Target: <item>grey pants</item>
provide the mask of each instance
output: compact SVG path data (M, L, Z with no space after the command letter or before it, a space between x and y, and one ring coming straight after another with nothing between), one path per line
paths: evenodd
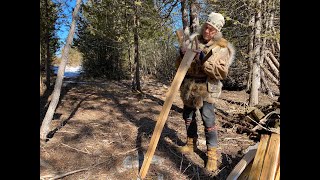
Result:
M215 123L215 118L214 107L213 103L203 102L203 106L200 110L201 115L205 130L206 143L207 147L217 147L217 131ZM196 109L186 106L184 106L183 111L183 118L185 121L186 128L187 132L187 136L191 138L197 138L198 136L197 129L197 125L195 117L195 113Z

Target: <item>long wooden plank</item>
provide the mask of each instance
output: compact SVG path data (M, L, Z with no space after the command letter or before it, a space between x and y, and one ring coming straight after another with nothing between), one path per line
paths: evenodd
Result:
M252 160L246 167L245 169L241 174L237 180L248 180L252 166L253 162Z
M265 156L268 145L268 144L270 137L269 135L263 134L262 133L260 140L257 151L256 155L255 155L253 163L248 180L259 180L260 178L261 173L263 166Z
M280 180L280 156L279 154L278 162L276 175L275 180Z
M157 145L164 125L166 121L174 99L178 91L190 65L196 54L195 52L189 49L188 49L181 62L178 69L173 81L167 94L166 99L163 106L159 116L158 116L156 125L152 136L149 145L148 149L144 157L144 160L141 168L139 173L139 177L140 179L144 179L146 175L150 165L153 156Z
M276 175L275 180L280 180L280 167L279 165Z
M272 133L270 139L270 140L266 154L260 180L274 180L275 178L276 172L278 165L280 153L280 135L275 133Z
M179 29L181 30L177 30L176 33L176 35L178 39L179 45L181 47L183 47L183 30Z
M252 149L248 151L244 156L238 163L231 172L228 176L226 180L237 180L238 178L245 169L246 167L253 159L254 158L257 151L257 149Z

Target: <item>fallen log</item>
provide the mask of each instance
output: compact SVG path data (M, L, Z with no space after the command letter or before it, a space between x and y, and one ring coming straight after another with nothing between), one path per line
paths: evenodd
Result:
M265 56L265 59L270 68L275 76L278 78L279 78L279 70L277 68L268 56Z
M262 69L265 73L265 75L269 77L269 79L277 85L279 85L279 82L277 78L276 77L275 78L273 74L272 76L272 74L265 66L261 64L262 65L260 65Z
M278 69L279 69L280 65L279 62L275 57L272 52L268 51L267 50L267 55L270 55L270 57L273 62Z

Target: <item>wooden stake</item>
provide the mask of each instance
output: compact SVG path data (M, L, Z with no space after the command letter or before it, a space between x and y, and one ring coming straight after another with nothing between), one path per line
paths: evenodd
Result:
M170 88L163 106L159 116L152 136L149 145L148 149L144 157L144 160L141 168L139 173L139 177L140 179L144 179L147 173L156 148L162 131L164 125L166 121L170 110L174 99L189 68L196 54L193 50L189 49L188 49L181 62L178 69Z
M267 56L265 58L267 62L267 63L271 69L274 75L278 78L279 78L279 71L275 65L274 64L272 60Z

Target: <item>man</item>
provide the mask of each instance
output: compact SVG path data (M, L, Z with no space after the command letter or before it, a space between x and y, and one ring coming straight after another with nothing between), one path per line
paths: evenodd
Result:
M235 52L234 48L226 39L222 38L221 29L225 23L224 17L221 14L212 12L208 16L207 21L203 24L199 33L196 37L199 43L196 50L200 51L192 63L184 79L180 88L181 96L184 104L183 113L183 118L185 122L187 133L187 141L185 146L179 147L179 151L182 153L188 153L196 151L196 144L198 136L197 131L197 120L198 118L202 119L204 125L207 149L207 155L208 159L205 166L208 171L213 171L217 170L217 147L218 143L217 136L217 129L215 122L214 104L216 99L220 96L222 88L221 80L225 79L227 76L229 68L234 58ZM183 57L185 50L182 49L176 63L176 67L178 67ZM193 41L193 47L195 47L195 41ZM208 55L208 59L204 58Z

